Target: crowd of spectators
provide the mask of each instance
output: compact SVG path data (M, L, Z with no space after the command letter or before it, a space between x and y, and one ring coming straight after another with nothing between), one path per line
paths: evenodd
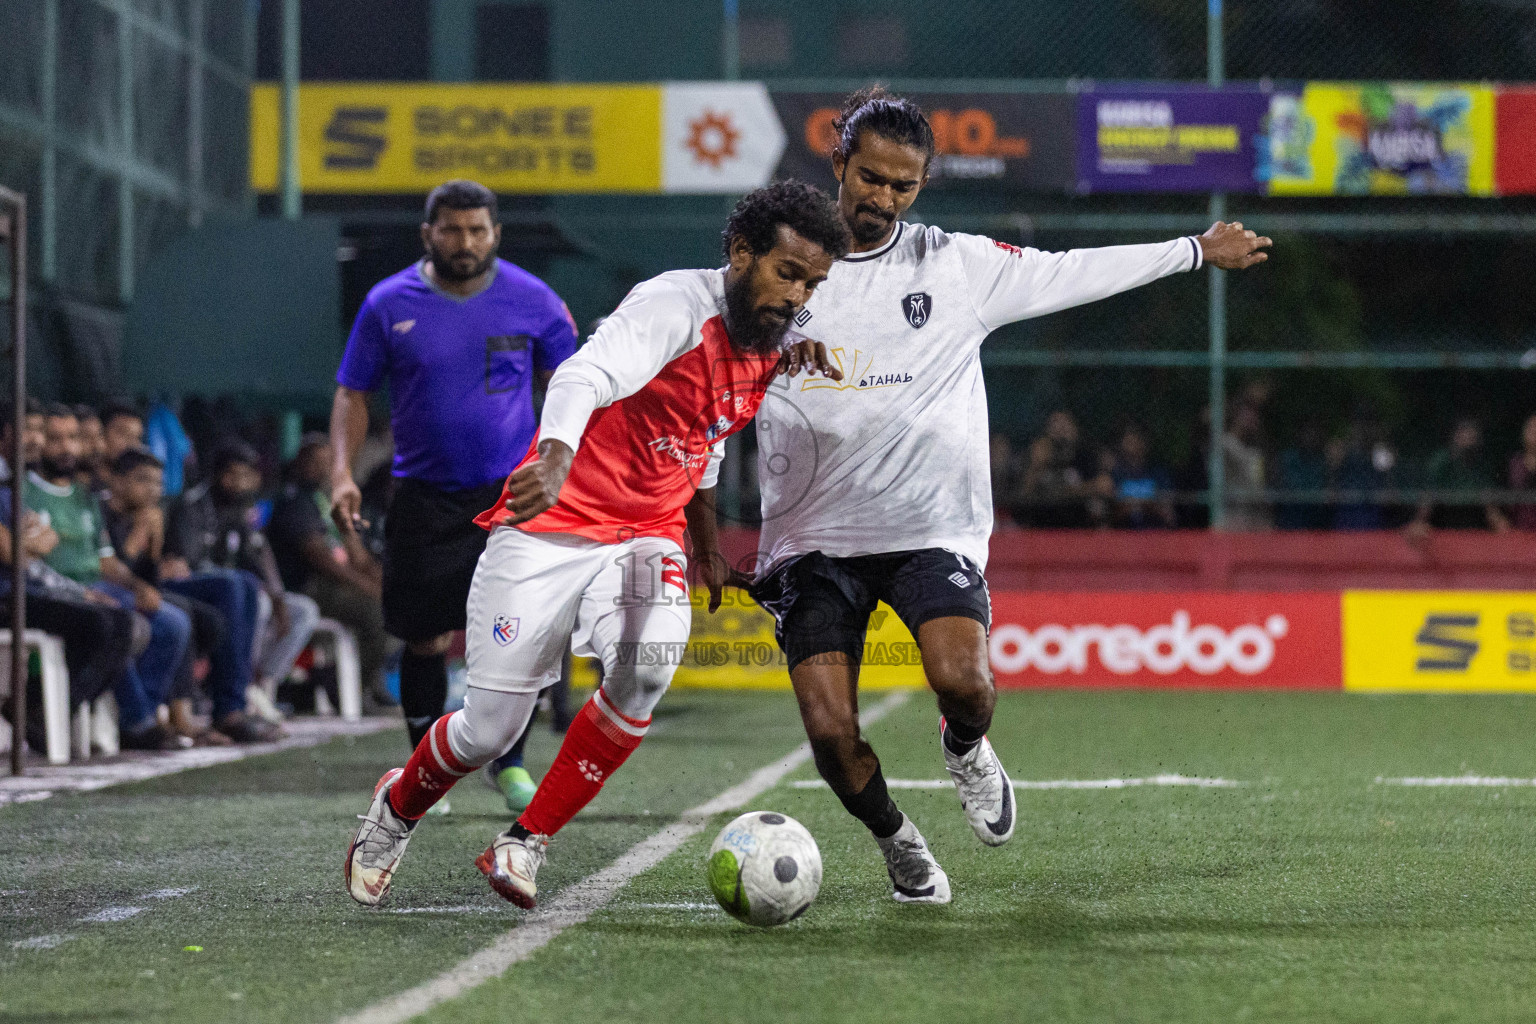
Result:
M1225 528L1236 531L1404 529L1415 538L1435 529L1536 531L1536 414L1524 423L1515 452L1500 466L1485 448L1482 424L1474 416L1461 417L1452 425L1445 442L1410 473L1380 421L1360 414L1331 436L1315 424L1303 425L1286 444L1276 445L1264 427L1266 388L1245 389L1228 412L1222 439ZM1176 467L1159 458L1147 429L1131 421L1097 443L1086 441L1072 412L1059 409L1047 416L1040 433L1021 446L1003 432L992 436L992 477L997 528L1092 529L1201 529L1209 526L1208 414L1198 426L1191 456Z
M71 710L110 691L118 705L120 742L125 749L152 750L268 741L281 734L278 687L289 677L323 614L350 627L357 637L366 690L380 699L386 640L379 611L380 564L367 546L334 530L323 488L331 456L325 435L306 435L270 487L265 458L236 434L211 439L203 462L168 410L117 403L98 408L28 402L22 436L15 438L10 410L0 424L0 539L0 609L9 617L12 560L25 563L27 625L62 638L69 670ZM21 472L25 510L18 552L10 532L13 473ZM36 678L25 729L29 747L44 745Z

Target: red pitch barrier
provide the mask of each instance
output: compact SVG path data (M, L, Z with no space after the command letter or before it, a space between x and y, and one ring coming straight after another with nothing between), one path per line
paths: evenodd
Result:
M1536 535L1444 532L1416 542L1401 534L1019 531L993 537L988 576L994 613L990 644L992 666L1000 687L1108 686L1467 691L1536 691ZM723 549L736 564L750 565L757 534L737 529L723 536Z
M1536 534L1496 534L1468 531L1442 531L1417 544L1398 532L1287 532L1216 534L1200 531L1023 531L1004 532L993 537L987 576L992 591L1335 591L1349 589L1536 590ZM722 530L722 548L732 563L749 565L757 544L756 530Z

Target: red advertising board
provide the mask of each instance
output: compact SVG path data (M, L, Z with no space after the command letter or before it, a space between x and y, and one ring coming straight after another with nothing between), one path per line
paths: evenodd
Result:
M999 687L1069 686L1341 689L1343 661L1340 593L1163 592L1042 593L994 592L990 648L992 667Z
M1502 89L1497 93L1495 109L1495 192L1501 195L1536 194L1536 89Z

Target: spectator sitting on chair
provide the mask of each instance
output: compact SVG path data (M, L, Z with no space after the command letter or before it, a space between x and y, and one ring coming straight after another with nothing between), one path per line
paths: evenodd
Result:
M113 599L120 608L136 610L150 621L150 641L134 663L134 671L122 674L117 688L122 746L131 749L170 749L184 744L158 724L157 709L165 700L188 646L192 624L183 610L162 602L160 591L138 578L118 559L108 537L96 497L76 483L81 451L79 425L73 410L66 405L49 406L45 420L43 449L38 469L28 473L25 497L27 506L37 510L41 524L51 528L59 539L46 556L46 563L62 575Z
M26 573L26 625L62 639L70 684L70 711L89 703L114 686L134 653L135 614L118 608L115 602L55 573L41 561L59 542L58 534L43 523L36 511L25 511L21 552ZM13 497L8 484L0 488L0 616L8 628L10 620L11 566L13 550L9 528ZM35 751L44 750L41 689L40 685L29 687L26 740ZM7 466L14 464L14 448L9 410L0 410L0 448Z
M1078 426L1069 411L1058 410L1048 417L1044 434L1033 442L1029 450L1027 468L1020 486L1016 517L1022 523L1039 528L1084 528L1103 522L1104 500L1113 493L1113 483L1107 474L1101 473L1097 461L1080 447Z
M1511 457L1508 472L1508 485L1511 490L1536 490L1536 415L1532 415L1524 423L1521 435L1521 450ZM1526 502L1516 505L1513 511L1513 527L1522 531L1536 531L1536 503Z
M108 404L100 411L103 431L103 459L108 465L129 448L144 447L145 425L143 413L134 405L121 401Z
M1227 430L1222 439L1226 488L1225 528L1237 532L1268 531L1273 525L1270 508L1261 495L1268 481L1266 462L1262 441L1262 425L1258 406L1253 404L1239 404L1229 417Z
M161 572L165 528L160 502L163 491L163 465L153 454L142 448L130 448L117 457L110 469L110 494L104 513L112 543L120 556L141 580L158 583L169 599L191 615L197 649L210 659L206 689L213 702L213 737L193 724L191 717L192 679L185 665L171 704L173 728L202 742L221 743L226 739L243 743L268 741L277 735L269 724L246 716L246 691L251 682L259 581L237 569L213 569L204 573L167 576Z
M1149 460L1149 444L1146 434L1136 424L1128 424L1123 430L1113 457L1112 477L1114 484L1115 504L1113 520L1117 527L1131 529L1173 528L1176 522L1175 511L1168 496L1170 477L1167 471Z
M329 515L330 502L325 490L333 458L332 445L325 434L308 434L302 441L298 452L288 467L287 479L275 503L267 534L285 587L313 598L322 614L347 626L356 636L365 692L382 695L382 670L386 641L381 603L382 569L353 532L341 533Z
M1423 501L1408 528L1410 537L1423 537L1432 529L1488 529L1502 533L1510 529L1509 521L1496 504L1477 500L1478 493L1492 488L1495 476L1482 457L1482 435L1480 423L1473 417L1462 417L1456 422L1448 445L1433 454L1427 465L1425 483L1428 490L1454 494L1464 500L1452 503L1430 496Z
M1309 421L1301 427L1296 445L1281 451L1278 461L1278 486L1286 491L1322 491L1328 489L1330 478L1329 448L1319 425ZM1275 509L1276 527L1283 530L1326 530L1334 518L1333 509L1320 501L1280 502ZM1335 462L1340 460L1340 454L1335 451Z
M173 506L161 572L170 579L220 569L245 571L261 581L254 682L248 694L253 711L271 720L280 719L273 697L313 634L321 613L313 598L286 591L266 536L259 527L256 500L262 485L259 456L249 445L237 440L224 443L212 458L210 479L186 492Z
M78 479L100 498L107 486L109 469L105 455L106 447L102 422L96 410L87 404L78 404L73 407L81 427L82 448L81 469Z
M44 405L37 399L29 396L26 401L26 410L22 446L22 458L27 465L35 465L41 455L44 418ZM15 446L13 437L14 407L8 403L3 408L4 419L0 424L0 482L10 482L12 474L12 468L15 463Z

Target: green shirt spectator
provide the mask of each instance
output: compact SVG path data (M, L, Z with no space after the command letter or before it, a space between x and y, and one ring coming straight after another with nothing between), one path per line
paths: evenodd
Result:
M59 543L45 560L49 566L65 576L85 585L95 584L101 577L101 559L115 555L97 499L81 484L56 485L45 480L35 472L29 472L25 489L25 499L28 507L36 511L44 524L51 527L59 536Z
M1431 457L1426 467L1425 482L1427 489L1461 499L1448 501L1443 497L1434 496L1426 498L1409 528L1411 533L1421 534L1430 529L1489 529L1499 532L1509 530L1509 522L1500 508L1490 503L1479 503L1482 493L1493 488L1495 479L1492 469L1483 458L1481 426L1475 418L1463 417L1454 425L1449 444Z

